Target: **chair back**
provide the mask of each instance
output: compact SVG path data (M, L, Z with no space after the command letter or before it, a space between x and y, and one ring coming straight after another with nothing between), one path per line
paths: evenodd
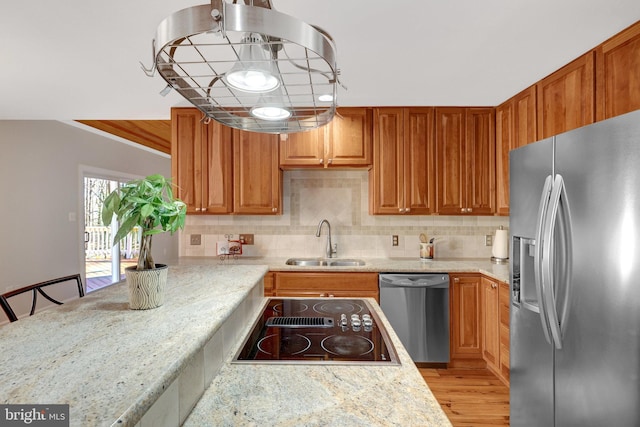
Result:
M8 302L9 298L28 292L32 292L32 304L29 316L35 314L38 294L42 295L46 299L58 305L64 304L46 293L46 287L57 284L70 281L76 281L79 298L84 296L84 290L80 274L75 274L54 279L38 283L14 290L8 292L4 294L0 295L0 305L10 321L11 322L17 321L18 318Z

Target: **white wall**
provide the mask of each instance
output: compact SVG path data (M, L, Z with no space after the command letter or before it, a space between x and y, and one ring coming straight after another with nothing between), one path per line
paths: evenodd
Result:
M170 161L168 157L133 147L61 122L53 121L0 121L0 293L56 277L83 272L80 222L83 218L79 169L83 166L112 170L127 174L143 176L154 173L159 173L169 177L171 173ZM178 257L178 238L165 233L154 237L154 254L157 262L165 262ZM75 214L77 221L70 220L70 214ZM0 323L4 317L0 312Z

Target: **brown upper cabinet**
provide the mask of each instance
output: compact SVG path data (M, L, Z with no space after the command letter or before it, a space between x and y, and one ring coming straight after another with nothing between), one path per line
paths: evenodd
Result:
M296 168L318 168L371 167L372 161L372 108L362 107L338 108L334 118L330 123L322 127L305 132L280 135L280 165L283 169Z
M537 140L536 111L536 85L528 88L505 102L496 108L496 214L501 215L509 215L509 151L515 149Z
M369 175L370 203L370 214L418 214L423 215L435 213L434 195L435 191L435 184L434 108L428 107L402 108L374 108L373 165Z
M537 83L538 135L540 139L549 137L583 126L593 123L595 118L595 97L594 52L590 51L560 69Z
M476 215L489 215L495 213L495 108L473 108L443 107L435 109L436 161L437 180L436 201L437 213L447 215L469 214Z
M175 195L186 203L188 214L225 214L232 212L232 150L231 129L213 121L206 124L202 121L203 114L195 108L172 108L171 114L172 142L171 147L172 173Z
M201 112L194 108L172 108L172 175L176 195L186 203L188 214L280 214L282 210L281 189L282 181L278 163L278 135L237 131L212 120L205 123Z
M597 84L596 91L597 96L596 113L596 120L603 120L635 110L640 109L640 21L600 45L596 50L596 80Z
M234 214L250 214L273 215L282 214L282 173L278 166L278 135L250 132L233 129L234 187Z

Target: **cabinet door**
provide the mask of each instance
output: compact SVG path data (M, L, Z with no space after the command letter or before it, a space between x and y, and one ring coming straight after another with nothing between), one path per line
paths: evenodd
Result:
M509 153L515 140L513 135L514 131L514 100L510 99L496 108L496 187L496 213L500 215L509 215Z
M373 166L370 172L370 213L375 214L395 214L404 213L404 178L403 169L404 165L403 152L404 129L403 120L403 113L401 108L376 108L374 111Z
M207 125L203 125L203 141L201 154L202 168L202 190L203 198L201 212L209 214L227 214L233 211L233 172L232 149L232 133L230 128L212 120Z
M435 108L436 139L436 164L437 178L436 209L439 214L450 215L466 213L466 205L465 195L466 187L466 160L465 153L466 127L465 108Z
M450 320L451 340L451 361L453 366L460 366L479 367L483 366L481 340L481 313L480 274L450 274L450 305L452 315Z
M495 213L495 116L493 108L471 108L466 111L466 139L465 143L466 173L466 212L475 215L489 215Z
M280 142L279 146L280 156L279 163L282 168L292 167L325 167L325 134L327 131L327 126L326 126L303 132L280 135Z
M640 108L640 21L600 45L596 50L596 62L597 66L596 75L596 93L597 99L596 114L597 120L602 120L636 110Z
M172 177L175 195L187 204L187 213L200 213L202 206L202 189L203 175L201 155L202 150L203 130L201 123L202 113L194 108L173 108L171 112L172 144L171 153Z
M241 214L281 214L281 187L282 183L281 172L278 166L278 135L241 131L234 128L233 132L234 164L234 212Z
M512 149L521 147L538 140L537 125L537 98L536 100L537 87L534 85L517 94L514 98L514 126L513 137L516 144L512 144Z
M327 126L329 137L327 143L326 164L330 167L359 166L368 167L372 165L372 120L373 113L371 108L357 108L339 108L332 122Z
M538 136L542 139L576 128L593 123L595 110L594 88L595 84L594 73L594 52L589 52L537 83L538 109Z
M496 126L495 133L496 155L496 213L500 215L510 215L509 205L510 201L509 186L509 151L515 149L537 140L536 109L536 85L526 89L496 108L496 115L495 120Z
M499 291L497 282L482 277L482 311L483 315L482 328L482 338L483 358L494 372L499 372L499 302Z
M510 288L509 284L500 281L499 286L499 306L500 330L499 334L500 338L500 373L504 381L508 384L510 377L510 312Z
M434 108L405 108L403 112L404 132L404 187L405 213L428 215L435 213L435 162L434 125Z

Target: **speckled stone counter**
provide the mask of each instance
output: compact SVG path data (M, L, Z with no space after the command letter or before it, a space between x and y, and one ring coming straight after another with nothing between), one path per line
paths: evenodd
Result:
M240 256L235 260L226 261L225 264L242 265L263 264L269 266L270 271L333 271L382 272L408 272L481 273L500 281L509 283L509 264L494 264L488 259L438 259L427 261L423 261L413 258L363 258L366 264L362 266L336 267L309 266L305 267L285 265L287 258L249 257ZM216 264L221 264L220 260L215 257L183 257L180 262L204 262Z
M139 311L129 310L126 283L118 284L90 294L83 298L0 327L0 399L1 403L40 404L66 403L70 405L70 422L72 426L135 425L163 393L175 384L176 392L183 394L176 381L186 367L193 365L217 331L231 319L240 325L239 332L245 328L246 320L233 314L240 312L252 317L262 300L262 278L267 271L267 266L174 265L170 266L165 305L156 309ZM236 333L210 347L231 348L239 338ZM244 305L250 296L256 301L254 311ZM206 386L203 379L198 379L202 392ZM206 376L210 379L215 375L209 371ZM194 405L198 396L192 397Z
M219 373L187 419L184 425L190 427L217 426L245 426L336 427L451 426L448 419L374 300L370 299L370 303L376 309L396 348L401 366L360 366L295 364L237 364L225 363Z

